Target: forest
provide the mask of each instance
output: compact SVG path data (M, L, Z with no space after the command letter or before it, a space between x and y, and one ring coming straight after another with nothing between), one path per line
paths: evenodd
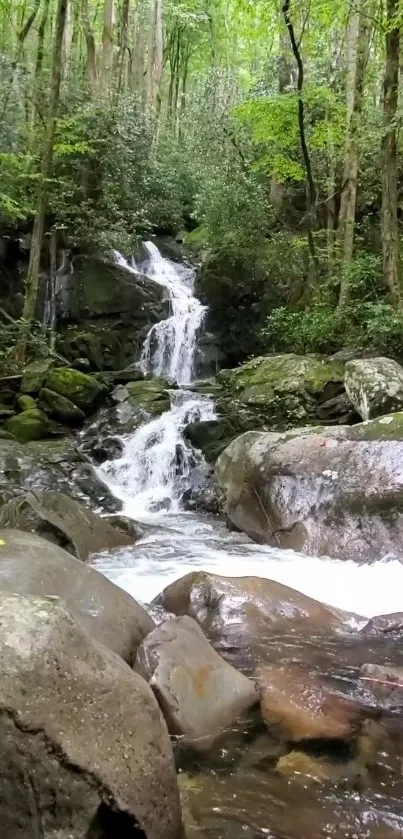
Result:
M52 346L52 337L36 323L37 298L43 271L54 271L64 245L78 252L106 253L114 247L129 255L143 238L170 237L199 265L198 294L210 306L210 319L228 363L236 363L263 351L334 352L343 348L370 348L399 357L403 355L403 289L400 263L402 106L399 78L403 68L400 35L403 19L401 0L167 0L0 0L0 242L28 236L29 252L21 317L13 322L5 315L0 338L0 354L13 349L14 364L22 364L28 354Z

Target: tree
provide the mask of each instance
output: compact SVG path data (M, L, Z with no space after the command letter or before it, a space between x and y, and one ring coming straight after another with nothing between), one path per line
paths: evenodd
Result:
M51 86L48 111L48 119L44 141L39 181L36 199L36 214L33 227L29 264L26 280L26 289L23 313L23 324L17 350L17 354L20 361L24 361L26 351L27 333L34 318L38 294L41 256L47 204L47 183L51 174L54 143L56 122L59 106L62 71L62 51L68 0L58 0L52 61L51 72Z
M382 230L383 270L385 284L389 290L391 300L397 309L402 307L402 296L400 272L398 216L397 139L396 121L398 100L400 41L400 24L398 20L398 15L400 8L400 0L387 0L386 11L385 66L383 84L383 118L384 122L382 141Z

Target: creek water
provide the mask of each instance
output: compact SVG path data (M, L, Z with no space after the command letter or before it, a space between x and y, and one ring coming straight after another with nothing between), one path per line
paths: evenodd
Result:
M224 524L211 517L185 512L181 507L181 496L191 477L198 473L202 481L205 466L202 456L193 450L182 433L189 422L214 418L215 410L212 400L192 390L198 337L203 324L205 309L194 295L194 271L163 258L154 244L145 243L145 259L140 266L117 257L127 269L144 274L164 288L170 303L170 317L150 329L144 345L140 366L145 373L173 378L179 386L171 391L171 409L151 420L126 437L122 457L106 462L99 470L100 475L123 504L123 512L129 517L152 525L134 547L96 557L93 564L110 579L147 605L167 585L187 573L198 569L230 576L258 576L276 580L330 605L367 617L388 612L403 611L403 564L381 556L377 562L368 565L307 556L254 544L245 535L229 532ZM225 759L212 770L204 767L202 792L198 799L204 833L190 832L190 836L230 839L264 837L271 839L395 839L403 834L403 796L402 771L399 755L386 752L374 779L356 790L330 788L326 790L265 773L250 767L227 772ZM379 660L379 650L365 649L365 660ZM342 658L346 650L329 651L329 661ZM389 662L393 657L389 647L381 652ZM352 618L349 624L358 626L366 621ZM352 666L350 653L346 658L346 667Z

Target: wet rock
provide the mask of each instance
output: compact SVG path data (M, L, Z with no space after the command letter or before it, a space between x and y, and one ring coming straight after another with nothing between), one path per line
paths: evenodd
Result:
M113 392L112 397L119 402L127 402L136 409L142 409L152 416L157 415L170 408L170 399L168 389L171 384L168 380L160 379L155 379L128 382L125 386L120 386Z
M46 389L61 395L79 408L86 414L90 413L96 406L102 397L107 392L105 386L98 381L95 377L71 368L64 367L62 368L53 368L46 378L45 383Z
M106 485L102 482L89 462L80 452L71 440L62 439L58 440L35 441L22 445L13 440L0 439L0 485L6 485L13 496L23 490L55 491L65 493L97 510L106 510L111 513L120 510L122 505L112 494Z
M347 362L345 372L345 387L349 398L362 419L367 420L403 409L403 368L395 360L381 357L378 358L357 359Z
M222 388L222 396L218 401L218 406L221 413L227 416L239 433L249 430L285 429L311 423L320 423L338 424L349 421L355 414L354 409L344 400L344 363L315 355L300 356L292 354L257 357L237 368L232 370L222 370L216 377ZM336 397L341 399L339 410L335 410L335 406L332 402ZM323 406L329 402L328 412Z
M294 750L281 757L276 765L276 772L285 777L295 780L300 780L304 785L307 780L319 783L340 780L351 773L352 767L341 762L338 764L332 763L328 760L318 758L301 751ZM359 770L355 767L354 775L358 774ZM359 773L363 773L362 768Z
M0 590L15 592L22 595L57 596L65 603L69 611L91 636L131 664L134 660L138 646L146 635L154 628L154 623L144 609L124 591L110 582L99 572L78 560L57 546L33 534L4 529L0 531Z
M402 709L403 705L403 667L395 667L388 665L383 665L371 664L365 663L361 668L360 673L360 677L366 697L371 703L386 710Z
M49 437L54 429L46 414L37 407L27 409L7 419L4 425L6 431L10 433L18 442L24 443Z
M361 630L361 634L366 636L391 635L399 635L403 633L403 612L394 613L376 616L370 619Z
M211 481L207 478L207 486L200 488L188 488L183 494L181 498L181 502L185 510L207 513L214 515L221 515L223 511L222 508L222 500L220 496L217 492Z
M0 815L4 835L9 839L39 836L48 839L58 836L121 837L144 839L180 839L181 819L175 769L167 730L151 690L123 661L95 642L56 600L21 596L0 592L0 617L2 629L0 644L0 782L1 786Z
M10 528L34 533L65 549L79 560L86 561L95 552L133 544L133 538L128 532L120 528L118 519L106 519L94 513L69 496L61 493L36 491L21 495L0 507L0 528Z
M323 681L306 668L288 663L286 666L268 665L258 668L256 675L261 693L261 707L263 718L271 730L284 740L294 742L310 740L350 740L358 733L361 719L360 710L356 703L332 692L324 686Z
M53 363L51 359L41 359L41 360L33 362L24 368L20 389L23 394L37 394L43 386L51 368Z
M42 388L39 394L39 407L53 419L70 426L80 426L85 420L85 413L69 399L47 388Z
M247 674L253 673L260 661L266 661L274 655L277 661L279 653L279 637L300 634L305 639L327 635L342 627L343 623L337 612L302 594L273 581L254 577L232 578L201 572L193 572L170 585L156 599L155 603L176 615L188 615L196 620L207 637L224 658Z
M38 407L36 400L31 396L27 394L21 394L17 399L17 403L21 411L32 409L34 409Z
M238 433L228 418L196 422L191 423L184 428L184 435L195 448L201 450L208 463L214 463L221 453L237 435Z
M207 751L221 734L243 713L257 702L258 697L254 684L222 659L208 643L197 623L188 616L167 620L150 633L138 649L135 668L150 684L157 698L171 733L179 736L182 743L200 751Z
M216 466L216 478L225 497L225 509L234 524L255 540L278 547L292 548L305 553L367 562L389 553L399 553L403 532L402 498L403 494L403 421L400 413L351 427L296 429L282 434L250 432L237 438L221 455Z

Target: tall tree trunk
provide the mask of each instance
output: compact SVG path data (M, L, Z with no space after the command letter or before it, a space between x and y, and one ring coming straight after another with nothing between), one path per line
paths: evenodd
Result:
M348 73L347 96L347 122L345 159L343 175L343 183L339 219L339 239L342 257L342 267L339 300L339 307L342 308L347 305L350 293L350 285L347 267L353 258L354 248L356 204L358 181L360 146L360 133L364 88L365 72L368 60L371 26L362 8L352 14L347 35L347 67Z
M398 100L400 38L400 30L397 20L400 5L399 0L387 0L387 10L386 57L383 88L383 105L384 131L382 141L382 221L383 272L385 284L389 290L391 301L396 308L402 308L402 295L400 275L398 217L396 117Z
M56 123L59 106L62 71L62 53L68 0L58 0L56 19L56 25L52 55L51 82L46 134L44 142L40 173L40 178L36 200L36 214L33 229L28 270L26 280L26 287L23 314L23 324L17 348L18 359L23 363L25 359L28 332L35 315L39 284L41 254L47 204L47 197L48 181L51 174Z
M292 83L292 70L290 64L290 60L292 56L290 52L288 32L285 26L284 18L279 9L278 12L279 19L278 23L279 27L279 44L278 67L278 92L281 97L284 94ZM270 201L277 216L280 216L284 200L285 184L274 175L272 175L270 185Z
M103 22L102 45L102 51L101 72L102 82L106 93L108 93L111 80L113 64L113 37L114 15L114 0L104 0Z
M152 15L152 20L150 36L150 43L148 67L148 101L155 109L158 115L161 101L160 98L160 90L162 78L163 66L163 30L162 7L162 0L153 0Z
M21 23L17 38L17 47L15 56L11 66L11 75L6 87L5 95L2 104L0 119L3 120L5 115L10 97L12 91L15 73L23 52L25 42L32 28L39 10L41 0L35 0L34 6L25 23L21 19Z
M88 4L88 0L80 0L81 4L82 23L84 35L86 43L87 55L87 64L86 69L89 85L92 93L95 97L98 85L98 77L95 39L90 20Z
M117 87L119 93L126 82L127 85L127 73L126 71L129 46L129 22L130 0L123 0L122 6L120 26L120 37L118 63L118 75Z
M297 66L298 121L301 150L306 173L307 189L307 235L309 251L313 267L316 274L317 270L317 262L315 246L312 229L313 219L313 215L315 211L316 197L316 188L313 176L311 161L306 138L305 125L305 114L303 94L304 82L304 69L300 50L300 46L297 42L294 29L290 15L290 8L291 4L290 0L285 0L283 7L283 14L285 22L289 35L292 50Z

